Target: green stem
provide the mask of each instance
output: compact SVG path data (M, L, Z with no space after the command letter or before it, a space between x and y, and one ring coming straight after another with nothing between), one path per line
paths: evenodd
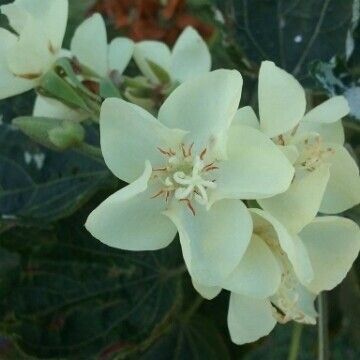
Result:
M97 147L87 143L82 143L75 149L79 152L88 156L94 157L95 158L104 160L103 159L101 149Z
M324 293L320 293L318 297L318 310L319 314L318 327L318 360L329 360L329 340L328 327L327 304L326 297Z
M294 323L293 328L292 336L289 354L288 356L288 360L296 360L298 357L298 355L300 347L301 337L302 333L303 325L299 323Z

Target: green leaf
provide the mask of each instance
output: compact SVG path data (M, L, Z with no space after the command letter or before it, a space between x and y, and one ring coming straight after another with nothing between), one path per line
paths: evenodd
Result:
M308 74L308 63L316 59L327 61L335 54L345 54L347 33L352 23L354 0L266 0L241 0L237 1L228 0L218 1L219 7L223 10L229 26L234 29L237 43L249 59L259 65L262 60L271 60L294 75L303 80Z
M344 95L348 101L350 108L350 116L355 120L360 121L360 76L353 73L352 72L344 58L336 57L329 62L325 62L317 61L312 64L311 73L320 88L330 96L339 95Z
M67 216L79 208L86 200L100 189L111 184L113 179L102 160L73 152L56 153L45 149L34 143L10 125L3 123L0 127L0 215L4 219L18 219L32 221L39 224L39 220L49 222Z
M2 246L21 255L21 265L12 273L18 276L12 287L0 298L0 304L5 304L6 314L2 321L2 328L24 352L37 358L56 359L93 359L111 345L121 343L123 347L143 341L157 325L165 321L178 308L180 291L179 252L178 242L163 250L155 252L126 252L107 247L89 235L83 227L84 218L74 222L68 220L60 223L55 234L50 232L32 233L28 230L8 232L0 240Z
M137 359L144 360L159 360L176 359L193 360L197 359L216 360L220 359L223 360L231 359L220 333L209 320L203 317L194 317L187 321L179 321L173 324L164 335L159 338L142 356L137 357Z

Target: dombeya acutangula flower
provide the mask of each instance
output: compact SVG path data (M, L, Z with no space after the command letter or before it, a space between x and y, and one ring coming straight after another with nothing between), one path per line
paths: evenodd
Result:
M306 106L305 91L294 77L276 66L273 62L265 61L261 66L259 77L259 104L260 122L250 107L241 108L237 113L233 124L246 124L260 130L275 142L294 165L295 169L295 177L290 187L286 192L268 199L259 199L259 204L279 220L287 223L290 230L297 233L315 216L318 211L328 214L335 214L346 210L360 203L360 179L357 164L344 146L344 134L341 119L350 111L345 97L337 96L326 101L305 114Z
M0 27L0 99L2 99L25 92L37 86L43 74L47 72L56 60L61 54L61 48L66 28L68 13L68 0L15 0L14 2L0 7L2 13L7 16L10 25L15 33L9 31Z
M298 322L308 324L316 324L317 314L314 305L315 298L322 291L331 290L342 281L350 269L360 250L360 233L358 225L354 222L345 218L334 216L317 217L310 222L297 234L291 233L285 224L281 223L269 213L260 209L250 209L254 226L252 237L248 247L234 271L219 286L207 287L193 280L194 286L201 295L208 299L214 298L223 288L231 291L228 315L228 326L233 343L241 344L252 342L268 334L275 326L277 322L284 323L292 320Z
M192 277L206 286L216 285L232 272L248 247L253 229L251 215L241 199L256 199L270 197L287 189L294 175L293 167L286 157L270 139L258 130L245 126L230 127L240 101L242 86L242 78L238 71L217 70L198 77L193 81L185 81L170 95L160 109L157 119L140 107L119 99L108 99L103 103L100 120L100 132L101 148L106 164L116 176L131 184L109 197L92 212L86 221L86 228L98 239L109 246L130 250L155 250L168 246L178 231L186 265Z
M75 32L71 42L70 51L67 56L74 57L83 65L87 67L90 71L94 73L94 79L98 80L102 78L117 77L123 73L132 58L134 47L133 41L124 37L118 37L114 39L108 44L105 22L100 14L94 14L79 25ZM62 119L77 120L82 120L87 115L82 112L71 109L60 102L53 99L38 96L35 103L33 114L35 116L53 117ZM86 79L92 79L90 73Z

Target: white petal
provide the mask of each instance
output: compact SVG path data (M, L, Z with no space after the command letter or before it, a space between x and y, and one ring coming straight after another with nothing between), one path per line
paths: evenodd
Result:
M165 163L164 155L157 148L167 149L174 144L180 144L184 133L175 129L169 129L156 120L153 116L141 108L135 105L120 99L110 98L105 100L101 108L100 121L100 139L102 152L107 165L115 175L126 182L130 182L139 177L142 171L145 160L149 160L154 167L162 167Z
M350 110L348 103L344 96L336 96L329 99L321 104L317 106L306 114L302 120L302 122L320 123L324 124L325 123L333 123L339 120L348 114Z
M245 126L235 126L231 128L227 144L228 146L227 153L228 159L219 163L219 169L213 172L217 186L212 197L212 201L223 198L231 198L252 199L269 197L287 190L293 177L294 169L286 157L268 137L256 129Z
M166 212L169 217L174 222L178 229L184 258L190 274L194 280L206 286L218 286L235 268L243 256L250 241L252 230L252 223L250 214L244 204L239 200L224 200L216 203L208 211L204 206L192 204L195 208L195 217L192 213L186 206L186 204L179 204Z
M8 61L7 56L8 50L12 47L16 45L17 37L10 32L4 29L0 28L0 84L1 82L0 91L0 99L2 99L15 95L19 94L28 90L35 86L36 82L32 80L28 80L16 77L12 74L8 66Z
M36 98L34 107L33 112L33 116L40 117L47 117L59 119L64 119L78 121L83 120L88 116L80 111L77 111L68 107L59 101L49 98L44 97L39 95Z
M360 203L360 185L359 170L355 161L349 153L343 146L336 144L328 144L334 150L334 154L327 159L331 164L330 171L330 177L321 205L320 211L329 214L333 214L342 212Z
M16 0L11 4L2 6L1 9L2 13L6 15L9 19L11 27L18 33L22 32L24 30L24 26L30 15L35 20L41 22L43 30L46 34L47 39L50 41L52 49L56 52L60 50L65 33L68 15L68 0L54 0L50 1L36 0Z
M16 75L25 78L38 78L51 67L52 64L55 60L55 54L50 51L48 40L44 31L40 24L33 19L29 18L26 23L23 30L20 35L16 45L8 49L8 64L11 71Z
M256 340L269 334L276 325L276 321L273 315L272 307L268 299L257 299L232 293L230 297L228 316L228 325L231 339L234 343L239 345L256 341Z
M241 95L242 85L243 81L239 72L234 70L225 70L221 69L206 74L196 78L192 81L188 81L182 84L174 90L164 103L159 112L159 120L164 124L172 128L180 128L190 132L185 141L190 144L194 142L194 150L199 153L210 144L213 151L224 151L223 147L228 129L237 110Z
M211 56L209 51L207 45L197 31L191 27L187 27L182 33L177 40L172 51L170 73L172 78L181 82L210 71L211 67Z
M315 276L309 287L312 292L317 293L324 290L330 290L340 283L345 277L359 253L360 247L360 235L359 226L354 222L348 219L339 217L322 217L316 219L302 230L300 234L309 254L314 271Z
M278 148L280 149L290 162L292 164L294 164L298 158L299 156L299 152L296 146L294 145L279 145Z
M205 286L199 283L192 279L192 283L196 291L203 297L208 300L211 300L217 296L221 291L221 287L214 286L212 287Z
M154 63L158 65L168 72L170 71L171 58L171 54L170 50L167 45L161 42L155 41L150 41L142 41L136 44L134 50L134 59L137 65L143 74L150 80L154 83L158 83L159 81L156 76L151 69L147 61L149 60Z
M281 248L286 254L293 267L295 272L301 283L305 284L309 284L314 275L310 260L305 247L301 240L298 236L289 233L289 231L276 219L269 213L260 209L250 209L254 225L254 232L264 239L273 239L278 240Z
M289 189L285 192L268 199L262 199L258 200L261 207L265 210L269 212L282 223L283 223L290 232L296 234L306 225L314 219L319 210L325 189L329 179L329 164L324 164L315 170L307 173L300 177L296 175L294 180Z
M307 122L301 121L298 128L295 134L300 135L310 133L316 133L320 135L323 142L333 143L344 144L345 137L343 125L341 120L331 123Z
M240 125L244 125L255 128L256 129L260 129L260 124L258 119L253 109L249 106L246 106L241 108L236 112L235 116L231 125L233 126Z
M109 53L108 60L109 62L108 67L109 71L116 70L121 74L123 73L130 61L132 57L134 50L134 44L132 40L125 38L116 38L109 44Z
M119 249L140 251L144 250L156 250L165 247L172 241L176 234L176 228L167 217L161 214L165 207L165 203L164 199L156 198L151 198L156 190L152 185L148 187L148 183L152 170L151 165L147 162L145 170L142 176L131 184L115 193L108 198L95 209L89 216L85 225L88 231L96 238L106 245Z
M242 295L259 298L265 298L274 294L277 290L280 284L281 278L281 271L278 263L270 249L260 237L254 234L246 251L239 264L226 280L222 284L223 288Z
M106 27L103 19L100 14L94 14L89 18L82 22L76 30L71 42L71 51L83 65L88 67L99 75L102 76L106 76L108 71L108 51Z
M268 61L264 61L261 65L259 77L259 108L261 129L270 137L283 134L292 129L298 124L303 117L305 112L306 106L305 92L299 82L290 74L279 68L272 62Z

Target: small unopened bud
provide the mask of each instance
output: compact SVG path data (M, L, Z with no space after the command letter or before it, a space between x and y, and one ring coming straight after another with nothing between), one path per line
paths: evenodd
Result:
M78 123L70 120L64 120L60 126L52 129L48 132L49 139L52 143L56 147L61 150L65 150L70 148L75 147L80 144L84 140L85 134L84 128Z

